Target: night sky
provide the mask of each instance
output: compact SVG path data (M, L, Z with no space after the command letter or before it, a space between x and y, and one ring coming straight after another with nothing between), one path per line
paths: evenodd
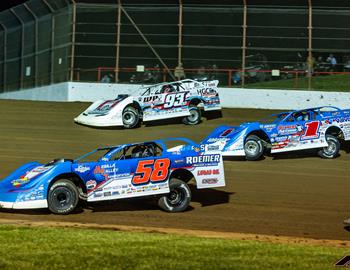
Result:
M28 0L1 0L0 3L0 11L8 9L14 6L16 6L27 1Z

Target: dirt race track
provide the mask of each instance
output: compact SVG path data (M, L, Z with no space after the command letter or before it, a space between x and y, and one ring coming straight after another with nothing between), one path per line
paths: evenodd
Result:
M87 205L82 212L65 216L54 215L45 210L33 211L0 211L0 218L42 221L112 224L200 230L305 237L320 239L350 240L350 233L343 228L342 221L350 216L350 145L342 147L341 156L334 160L323 160L313 155L278 155L254 162L235 160L225 160L225 169L227 186L221 189L211 190L194 190L193 201L189 210L183 213L171 214L160 211L156 204L147 200L117 201ZM209 120L203 119L203 123L197 126L186 126L177 121L163 125L143 126L135 130L112 129L94 129L74 124L72 119L89 105L85 103L55 103L0 100L0 180L23 163L30 161L46 162L59 157L74 158L100 146L170 137L187 137L198 142L217 126L221 124L235 125L241 122L259 119L266 116L271 111L227 109L223 111L223 118Z

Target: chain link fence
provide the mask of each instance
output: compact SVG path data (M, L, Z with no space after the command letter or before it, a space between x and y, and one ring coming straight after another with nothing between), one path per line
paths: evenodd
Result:
M203 79L218 79L221 86L264 88L349 90L350 76L350 28L347 23L350 19L350 3L341 0L331 4L324 0L296 1L288 0L282 1L268 0L212 1L173 0L168 1L104 0L100 1L86 0L31 0L21 5L0 13L0 75L1 91L9 91L71 80L93 82L99 81L108 82L153 83L172 79L167 70L173 71L182 62L186 78ZM155 55L152 49L156 51L161 60ZM138 26L142 35L137 30Z

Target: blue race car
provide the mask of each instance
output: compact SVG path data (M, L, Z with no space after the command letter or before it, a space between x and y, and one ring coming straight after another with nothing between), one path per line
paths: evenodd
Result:
M191 201L191 191L186 183L193 178L196 180L197 188L209 188L225 186L225 182L222 157L220 153L213 153L207 154L199 150L198 145L189 140L182 138L175 139L161 140L99 148L75 160L65 159L57 159L45 164L40 164L36 162L31 162L23 165L0 182L0 207L4 208L21 209L48 208L55 214L69 214L76 208L80 200L85 200L89 202L155 195L159 196L158 205L164 210L170 212L177 212L185 210ZM168 144L173 144L179 141L183 144L168 149Z
M248 160L256 160L260 158L266 150L276 153L309 149L317 149L319 155L323 158L333 158L338 155L340 147L340 142L350 140L350 110L342 110L338 108L329 106L305 109L274 114L258 122L244 123L239 126L221 126L214 130L202 143L207 151L222 151L223 156L243 156Z

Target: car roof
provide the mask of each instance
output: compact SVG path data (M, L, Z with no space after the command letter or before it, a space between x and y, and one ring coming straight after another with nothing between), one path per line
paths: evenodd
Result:
M136 145L145 144L156 143L162 146L163 149L167 149L165 142L170 141L182 141L188 143L186 144L195 145L197 144L187 138L179 137L177 138L170 138L155 140L150 141L140 142L125 144L109 146L100 147L95 150L105 150L118 148L123 147L132 146Z

